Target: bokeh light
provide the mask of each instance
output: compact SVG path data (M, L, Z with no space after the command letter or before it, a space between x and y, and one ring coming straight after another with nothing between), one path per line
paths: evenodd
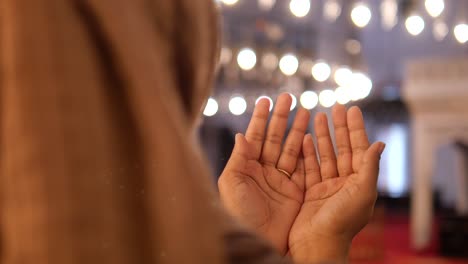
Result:
M351 12L351 18L353 22L357 27L362 28L364 27L370 22L372 15L371 11L368 6L361 2L356 4L353 8Z
M468 24L462 23L460 23L454 27L454 35L458 42L462 44L466 43L468 40Z
M425 7L430 16L435 17L437 17L441 15L445 8L445 4L444 0L425 0Z
M237 116L241 115L245 112L247 108L247 104L244 98L240 96L236 96L236 97L231 98L229 102L229 109L232 114Z
M351 80L352 76L353 73L352 73L351 69L345 66L342 66L335 71L334 75L334 79L336 83L340 86L344 86L348 85Z
M420 34L424 29L425 25L425 23L421 16L416 15L412 15L406 19L405 24L407 30L411 35L416 36Z
M310 0L291 0L290 4L289 5L290 10L293 15L300 18L305 16L309 13L310 9Z
M327 63L323 61L320 61L314 65L312 69L312 75L316 81L323 82L325 81L330 77L331 73L331 68Z
M310 110L316 107L318 103L319 99L317 93L316 93L312 91L306 91L301 95L300 100L300 102L303 108Z
M207 103L203 112L204 115L210 117L215 115L218 111L218 104L216 100L210 97L207 102Z
M349 88L342 87L338 87L335 91L335 94L336 100L338 103L343 105L348 103L351 100L349 92Z
M261 99L265 99L264 98L269 100L270 104L269 105L269 111L271 112L273 108L274 103L271 97L265 95L261 95L263 96L258 97L255 103L255 104L259 104L258 103Z
M336 103L336 99L335 92L332 90L326 89L328 90L323 90L319 95L319 101L322 106L327 108L332 106Z
M290 109L290 111L294 110L296 108L297 104L297 100L296 96L290 93L288 94L290 95L292 99L292 103Z
M254 68L256 64L257 60L255 52L252 49L248 48L243 48L239 53L237 57L237 61L240 68L244 70L250 70Z
M285 75L290 76L294 75L297 71L299 64L298 60L296 56L292 54L287 54L283 56L280 61L279 64L280 69Z

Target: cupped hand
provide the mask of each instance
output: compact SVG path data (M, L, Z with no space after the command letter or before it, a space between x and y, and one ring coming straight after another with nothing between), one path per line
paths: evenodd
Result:
M303 202L305 185L303 160L301 156L302 144L310 116L309 112L304 109L298 111L291 129L284 144L283 140L287 127L288 117L292 100L289 94L281 94L278 99L267 129L269 113L269 100L265 99L259 101L255 109L245 136L237 133L235 146L229 161L218 182L221 199L230 213L249 226L254 229L272 243L283 255L287 250L289 232L295 219L298 214Z
M357 107L352 107L348 112L342 105L336 105L332 112L337 150L336 156L330 134L326 115L322 113L317 114L314 122L318 154L317 158L312 135L305 135L303 142L303 148L305 175L305 194L303 204L290 232L289 239L290 253L296 261L337 261L341 263L347 257L347 251L352 239L368 222L373 212L374 205L377 195L376 185L378 174L380 156L384 149L385 145L379 142L370 147L364 124L362 113Z

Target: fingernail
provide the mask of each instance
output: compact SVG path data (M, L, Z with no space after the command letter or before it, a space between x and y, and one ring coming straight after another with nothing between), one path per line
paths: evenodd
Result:
M237 133L235 136L235 143L237 144L239 140L240 135L241 137L240 133Z
M381 156L384 150L385 150L386 144L385 143L381 143L379 149L379 153Z

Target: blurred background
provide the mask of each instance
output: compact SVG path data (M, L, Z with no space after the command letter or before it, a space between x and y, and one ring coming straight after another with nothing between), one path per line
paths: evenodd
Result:
M298 106L309 109L313 115L320 111L328 113L334 104L359 105L363 110L371 141L379 140L388 143L383 157L378 187L380 194L374 219L358 236L353 243L351 254L352 263L468 263L468 0L215 0L221 11L223 19L223 39L215 90L204 111L205 119L200 132L203 145L210 159L214 175L220 175L233 147L235 133L244 132L258 98L268 97L274 100L282 92L289 92L293 99L291 120ZM308 130L313 131L312 122Z

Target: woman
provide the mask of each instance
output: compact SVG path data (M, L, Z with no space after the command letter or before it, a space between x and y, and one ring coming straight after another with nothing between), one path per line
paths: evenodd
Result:
M255 136L257 128L264 126L262 122L254 122L246 137L237 136L236 148L220 183L223 200L231 213L240 217L236 222L226 214L209 179L207 166L194 139L194 126L209 92L215 66L218 34L216 12L211 0L159 0L37 0L4 0L0 2L1 83L0 88L1 168L1 263L279 263L287 261L266 243L248 230L249 221L258 221L258 216L248 214L253 207L239 208L235 203L245 195L255 197L259 190L244 188L225 190L230 187L242 187L243 170L260 148ZM307 202L309 186L319 181L310 136L303 140L305 165L300 157L286 160L281 182L293 172L305 181L303 189L293 190L298 203L301 190L306 192L305 203L292 209L280 202L275 209L288 211L287 222L278 224L282 231L276 237L274 228L257 230L283 253L287 247L298 261L316 261L303 253L311 253L310 242L320 246L321 241L311 241L313 230L308 228L303 236L294 234L295 227L314 218L315 223L327 222L327 214L311 213ZM378 152L383 146L379 144L368 147L362 144L359 154L368 160L369 174L361 177L348 177L340 191L349 182L357 190L375 191ZM368 199L349 204L358 206L338 219L348 222L357 213L370 211L375 197L373 192ZM351 237L365 220L351 230L332 229L331 234L342 231ZM355 109L347 117L357 117L361 136L364 128ZM283 121L278 121L278 128L270 124L271 130L283 133ZM264 115L266 105L263 101L255 112ZM289 102L283 97L279 104L284 108ZM286 231L290 227L288 247ZM327 174L321 169L321 180ZM265 204L252 204L260 209ZM302 135L294 135L294 143ZM297 167L290 161L297 159ZM302 165L305 173L300 175Z

